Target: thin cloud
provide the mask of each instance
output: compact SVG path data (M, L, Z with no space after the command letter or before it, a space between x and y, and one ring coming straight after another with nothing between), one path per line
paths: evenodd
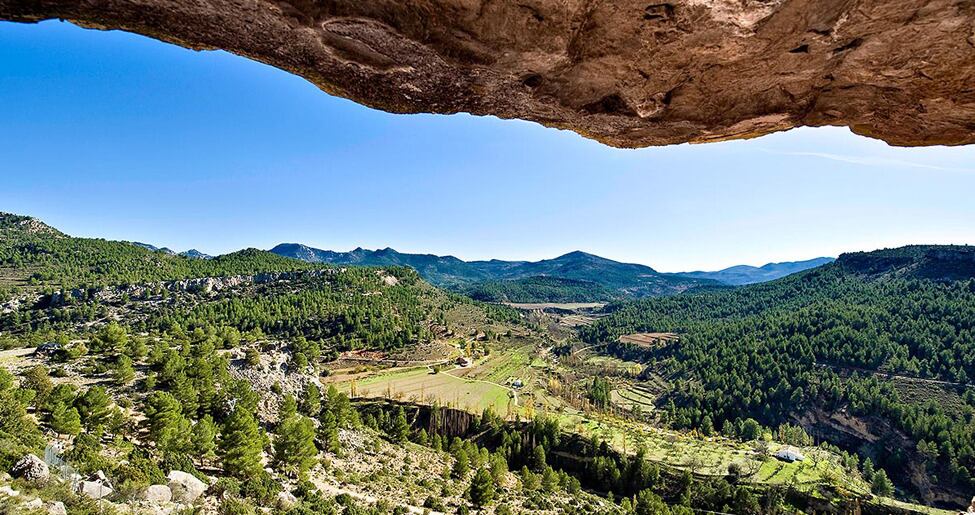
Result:
M895 166L931 170L954 172L975 173L975 169L958 167L948 167L898 159L864 156L856 156L818 152L798 151L780 151L768 149L759 149L768 154L802 157L811 157L852 164L875 167L888 167Z

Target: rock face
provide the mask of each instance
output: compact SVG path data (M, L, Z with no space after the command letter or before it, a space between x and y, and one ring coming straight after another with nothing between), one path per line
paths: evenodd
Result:
M965 144L975 142L975 14L972 0L617 0L287 0L0 0L0 19L29 22L59 17L89 28L127 30L195 49L224 49L303 76L327 92L390 112L470 113L524 119L571 130L611 145L631 147L752 137L798 126L846 125L855 132L897 145Z
M169 489L171 492L173 501L185 504L191 504L205 492L207 488L206 484L191 474L180 471L172 470L168 476L169 484Z
M15 477L23 478L24 480L32 482L42 482L47 480L50 476L49 467L43 460L32 454L27 454L17 461L11 470L11 474Z
M111 495L114 491L112 488L98 481L85 480L80 482L78 486L78 492L93 499L100 499Z
M142 498L147 501L153 503L171 502L173 495L172 490L167 485L151 485L142 492Z

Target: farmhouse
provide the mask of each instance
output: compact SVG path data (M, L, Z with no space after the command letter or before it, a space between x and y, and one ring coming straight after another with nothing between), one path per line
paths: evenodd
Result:
M779 459L790 463L798 461L803 461L805 458L803 454L796 448L791 446L785 446L780 449L776 452L774 456Z

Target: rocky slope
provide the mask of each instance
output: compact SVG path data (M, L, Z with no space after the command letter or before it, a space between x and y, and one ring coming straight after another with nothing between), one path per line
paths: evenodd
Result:
M641 3L621 0L501 0L478 2L455 0L201 0L178 2L155 0L0 0L0 19L27 22L61 18L89 28L128 30L194 49L224 49L303 76L327 92L391 112L469 113L524 119L572 130L610 145L632 147L753 137L798 126L849 126L854 132L899 145L965 144L975 142L975 6L968 0L659 0Z

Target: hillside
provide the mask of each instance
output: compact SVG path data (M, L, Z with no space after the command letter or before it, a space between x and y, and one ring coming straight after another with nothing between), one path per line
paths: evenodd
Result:
M929 501L960 502L975 486L975 427L970 422L975 414L975 332L975 272L973 247L939 246L915 246L843 255L834 263L759 285L616 304L607 309L611 313L583 331L587 342L614 342L618 336L633 333L676 332L680 342L653 350L654 372L674 378L674 387L657 402L674 426L714 430L747 416L768 424L794 421L816 436L835 442L886 469L908 471L892 476L900 487ZM906 382L928 391L923 395L906 395L901 385ZM626 346L610 346L615 352L632 353Z
M626 297L641 297L673 294L698 286L712 284L711 280L662 274L644 265L622 263L579 251L572 252L555 258L533 262L496 260L467 262L452 256L401 253L389 248L373 251L359 248L349 252L338 252L316 249L298 244L280 244L269 251L276 254L314 263L325 263L341 265L406 266L414 268L426 280L436 285L458 291L473 290L492 290L500 288L520 288L519 298L525 301L539 302L568 297L581 301L599 301L613 296ZM530 289L533 296L528 297L529 291L523 284L498 284L502 281L521 281L542 276L594 284L596 287L589 296L575 283L566 283L571 291L561 291L552 283L545 289Z
M285 258L269 252L252 249L247 249L210 259L199 259L148 248L144 245L93 238L79 238L68 236L30 217L0 213L0 287L27 287L52 286L68 288L129 284L190 278L291 271L315 268L309 264Z
M791 262L769 263L760 267L745 265L738 265L714 272L699 271L678 273L677 276L714 280L723 284L737 286L771 281L788 275L824 265L833 262L835 258L823 257L808 260Z
M483 281L461 290L464 294L476 300L491 302L531 303L536 302L568 303L607 302L621 299L625 295L593 282L547 276L533 276L520 279L488 281Z

